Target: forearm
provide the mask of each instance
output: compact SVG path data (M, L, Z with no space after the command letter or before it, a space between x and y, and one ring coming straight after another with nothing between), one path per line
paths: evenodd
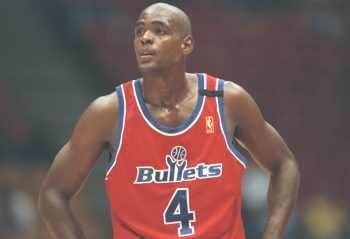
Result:
M298 166L294 160L289 160L278 167L272 172L268 192L268 214L267 223L263 235L263 239L279 239L283 238L285 230L287 226L289 218L293 210L297 198L299 183L299 178L300 178Z
M81 227L79 223L74 216L70 207L68 199L61 195L56 192L47 190L48 191L41 192L39 197L38 208L41 216L48 228L52 238L59 239L84 239L86 238Z

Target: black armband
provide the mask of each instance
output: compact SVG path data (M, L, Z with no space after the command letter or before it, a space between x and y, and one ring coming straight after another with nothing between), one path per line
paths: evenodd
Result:
M200 90L199 91L199 95L201 95L211 97L223 97L224 93L224 91L222 90L217 91L217 90L212 91L210 90L202 89Z

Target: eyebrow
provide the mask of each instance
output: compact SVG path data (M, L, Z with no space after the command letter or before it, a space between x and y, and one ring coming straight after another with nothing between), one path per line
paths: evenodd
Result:
M164 26L169 27L169 24L166 23L162 21L156 20L155 20L150 23L153 25L160 25ZM135 27L140 26L141 24L141 26L145 25L144 21L140 20L142 21L138 21L135 25Z

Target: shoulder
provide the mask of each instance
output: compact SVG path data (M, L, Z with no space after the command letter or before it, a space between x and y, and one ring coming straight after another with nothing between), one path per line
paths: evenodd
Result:
M118 118L119 107L118 100L116 92L114 92L107 95L99 97L92 102L87 108L83 114L81 118L82 119L86 122L92 125L96 125L96 127L99 127L110 126Z
M246 107L250 104L255 103L255 102L251 96L244 88L233 82L229 81L225 81L224 84L224 99L225 109L226 109L232 112L236 113L245 107Z
M74 142L104 142L113 140L113 135L114 134L110 133L115 131L118 118L118 101L117 96L115 92L104 96L99 97L92 102L87 108L80 118L76 126L71 140Z
M224 107L226 112L228 112L231 117L235 122L237 126L241 127L245 125L249 125L249 127L258 126L264 122L263 116L257 104L250 94L244 89L240 86L232 82L225 81L224 86Z
M101 96L96 99L92 102L88 108L88 110L98 114L107 114L113 112L118 112L119 105L118 98L116 92L113 92L107 95Z
M231 97L235 98L240 97L242 97L247 93L242 87L235 83L230 81L224 81L224 91L227 96L231 98Z

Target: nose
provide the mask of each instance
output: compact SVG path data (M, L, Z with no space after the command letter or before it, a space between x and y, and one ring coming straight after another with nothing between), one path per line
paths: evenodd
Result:
M152 44L153 42L153 37L151 32L149 31L145 31L141 38L141 43L144 44Z

